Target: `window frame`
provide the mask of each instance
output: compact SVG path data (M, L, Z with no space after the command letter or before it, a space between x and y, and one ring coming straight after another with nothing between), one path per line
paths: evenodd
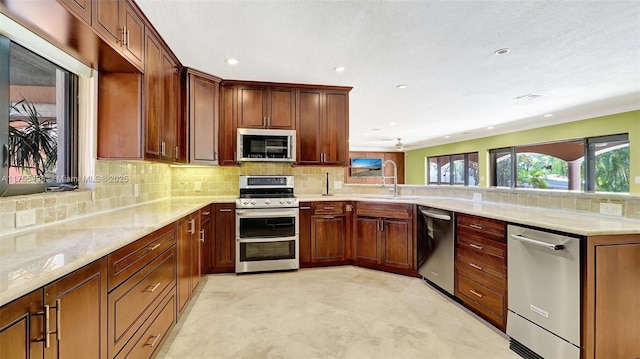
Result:
M479 152L467 152L465 153L448 154L444 155L430 156L426 158L427 167L426 176L426 183L429 185L444 185L469 187L469 155L475 154L479 160ZM454 171L455 169L454 158L458 156L463 156L464 165L463 166L463 183L456 183ZM449 168L449 181L442 181L442 173L441 169L444 162L440 160L443 158L448 158ZM435 159L437 175L437 181L431 181L431 159Z

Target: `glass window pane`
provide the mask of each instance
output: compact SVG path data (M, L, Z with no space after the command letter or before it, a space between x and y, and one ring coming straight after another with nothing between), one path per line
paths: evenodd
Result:
M496 151L492 152L492 160L494 168L493 174L495 178L492 181L495 186L500 187L511 187L512 182L512 158L510 150L505 150Z
M581 173L581 166L584 161L584 140L570 140L558 142L523 146L516 148L518 162L517 165L517 187L522 188L535 188L569 190L580 190L583 182L583 177Z
M478 153L477 152L473 153L468 153L468 186L474 187L479 185L479 174L478 157Z
M465 175L465 163L464 154L456 155L451 156L453 165L452 168L453 184L458 185L464 185Z
M629 143L627 139L620 141L615 141L595 143L595 170L594 179L596 192L629 192L629 181L630 177L629 164Z
M427 167L428 175L428 183L431 184L437 184L438 182L438 157L429 157L428 160L428 169Z
M10 109L9 124L9 184L31 184L64 182L66 172L64 166L65 150L63 130L67 115L66 105L67 81L68 72L15 43L10 44L9 84Z
M440 182L440 184L450 184L451 175L450 172L450 156L440 156L439 159Z

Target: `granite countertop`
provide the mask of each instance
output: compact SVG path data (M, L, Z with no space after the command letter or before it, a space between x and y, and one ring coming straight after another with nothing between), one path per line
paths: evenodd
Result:
M0 306L43 286L130 243L211 203L227 203L236 201L235 195L214 197L188 197L159 200L64 222L27 229L0 236ZM300 201L360 201L393 202L423 205L458 212L587 236L595 235L632 234L640 233L640 221L614 217L590 215L464 200L438 197L368 195L351 194L347 195L323 196L318 194L297 196Z

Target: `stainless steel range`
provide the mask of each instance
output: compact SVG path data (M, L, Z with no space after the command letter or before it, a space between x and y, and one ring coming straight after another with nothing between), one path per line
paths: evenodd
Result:
M239 181L240 195L236 202L236 273L299 269L299 209L298 200L294 196L294 176L240 176Z

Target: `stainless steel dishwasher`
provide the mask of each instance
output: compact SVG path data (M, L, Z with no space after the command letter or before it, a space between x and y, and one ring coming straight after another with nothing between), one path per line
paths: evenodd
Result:
M417 241L419 273L427 280L452 295L454 290L454 214L451 212L423 206L419 206L418 227Z
M511 339L511 349L525 358L551 358L576 359L580 358L581 338L581 270L582 266L581 255L582 251L580 238L537 230L508 224L507 230L508 236L508 304L507 333Z

